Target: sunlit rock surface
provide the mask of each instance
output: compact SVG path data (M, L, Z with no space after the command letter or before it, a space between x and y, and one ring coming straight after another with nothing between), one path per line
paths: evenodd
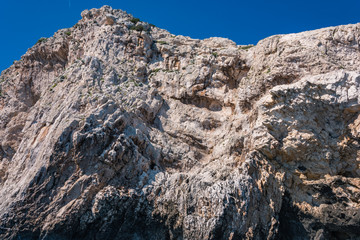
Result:
M295 34L272 36L261 41L255 46L237 45L230 40L221 38L198 40L172 34L135 18L123 11L104 6L100 9L86 10L81 14L82 18L74 27L57 31L53 37L41 40L0 76L0 239L290 239L359 239L360 233L360 24L334 27Z

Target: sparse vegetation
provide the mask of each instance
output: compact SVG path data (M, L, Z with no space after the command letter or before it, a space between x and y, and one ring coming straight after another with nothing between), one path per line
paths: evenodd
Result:
M39 43L46 42L47 40L47 38L42 37L36 42Z
M69 30L64 33L68 36L72 35L71 34L71 31Z
M156 68L156 69L151 70L151 73L156 73L160 71L161 69L160 68Z
M136 24L141 20L138 18L133 18L129 20L131 21L131 22L135 24Z
M171 73L176 72L174 73L179 73L179 70L165 69L161 69L161 71L167 73Z
M50 87L50 91L54 91L53 90L57 85L57 83L55 83Z
M136 80L132 79L133 80L129 80L135 85L133 86L139 87L140 86L138 82Z
M135 26L136 25L132 26L131 25L130 30L135 30L140 32L144 30L144 27L141 25L137 25Z
M247 50L255 46L251 44L249 45L240 47L239 49L243 50Z
M218 54L217 52L212 52L212 54L215 58L219 55Z
M159 40L155 41L155 43L158 43L162 45L167 44L169 44L165 41L157 41Z

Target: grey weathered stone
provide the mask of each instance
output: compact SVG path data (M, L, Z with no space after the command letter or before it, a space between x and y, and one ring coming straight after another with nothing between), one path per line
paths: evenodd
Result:
M333 27L295 34L272 36L261 41L255 46L238 46L230 40L221 38L197 40L182 36L175 36L164 30L139 22L149 31L135 31L128 29L133 26L131 14L105 6L100 9L85 10L82 14L82 18L71 30L71 39L61 30L42 44L36 44L14 65L2 72L0 79L0 228L0 239L333 239L356 239L360 234L359 198L360 194L359 144L360 24Z

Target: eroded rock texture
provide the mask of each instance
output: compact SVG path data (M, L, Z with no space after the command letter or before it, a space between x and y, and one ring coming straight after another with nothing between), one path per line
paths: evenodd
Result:
M296 34L272 36L259 42L256 46L239 46L227 39L217 38L198 40L173 35L152 25L137 20L125 12L105 7L82 12L82 18L73 28L60 30L51 38L41 40L12 66L1 73L0 124L0 239L299 239L359 239L360 233L360 96L360 24L335 27Z

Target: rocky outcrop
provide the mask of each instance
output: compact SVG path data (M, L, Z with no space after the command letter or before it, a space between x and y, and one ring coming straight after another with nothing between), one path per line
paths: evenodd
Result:
M357 239L360 235L360 139L359 132L360 116L360 28L359 24L327 28L298 34L272 36L259 42L256 46L240 46L228 39L214 38L199 40L173 35L148 23L142 22L123 11L104 6L100 9L85 10L81 19L73 28L60 30L51 38L41 40L0 76L0 136L0 233L1 239Z

